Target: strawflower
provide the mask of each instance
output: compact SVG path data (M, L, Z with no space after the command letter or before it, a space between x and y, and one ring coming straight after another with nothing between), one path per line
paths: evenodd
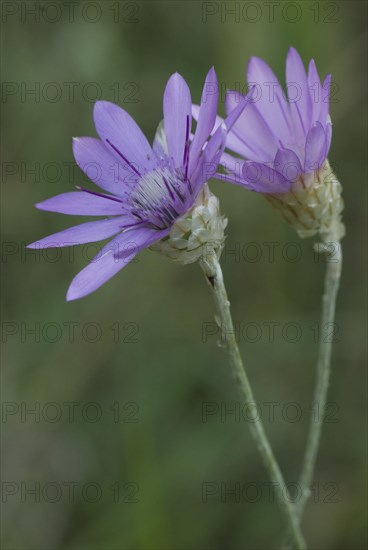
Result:
M220 215L218 200L209 191L205 182L215 174L219 159L223 151L227 132L246 105L246 100L242 100L236 108L209 138L215 123L218 99L217 77L213 68L208 72L204 85L196 130L192 135L192 104L190 91L184 79L177 73L171 76L164 91L163 106L164 118L158 129L152 147L138 126L127 112L114 104L104 101L96 102L94 109L94 121L99 139L88 137L74 138L73 151L77 164L87 175L93 171L93 180L103 192L82 188L50 198L36 205L38 209L72 215L103 216L103 220L91 221L75 226L30 244L29 248L51 248L94 242L114 237L73 280L67 292L67 300L74 300L85 296L96 290L131 261L139 251L156 243L156 249L183 263L193 262L200 258L206 246L222 247L226 222Z
M223 154L221 162L226 172L217 176L221 179L264 194L302 238L313 236L319 233L323 241L338 240L344 236L344 227L341 221L343 202L341 198L341 185L332 171L327 158L332 139L332 124L329 112L329 94L332 75L327 75L322 85L313 58L309 64L307 73L298 52L290 47L286 62L287 98L277 78L267 64L260 58L252 57L248 63L247 76L248 84L253 87L253 96L249 105L234 126L227 139L227 151ZM235 91L227 91L225 106L228 115L242 101L243 95ZM217 123L222 123L219 117Z

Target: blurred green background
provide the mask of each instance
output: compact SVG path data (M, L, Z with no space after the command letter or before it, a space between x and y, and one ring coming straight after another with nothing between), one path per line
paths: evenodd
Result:
M71 136L95 135L92 118L93 103L97 96L120 104L133 115L151 141L162 114L162 94L169 75L178 70L188 82L196 103L208 68L214 64L223 90L244 84L246 63L251 54L264 57L284 83L285 57L289 46L295 45L306 63L313 56L321 76L331 71L337 87L331 107L334 131L330 160L344 188L346 235L344 242L344 270L338 302L329 413L318 461L312 496L302 524L310 549L366 549L366 400L365 240L366 204L366 2L292 2L108 1L100 2L36 2L20 2L2 2L2 91L3 323L2 421L3 437L3 547L8 550L63 549L215 550L276 549L283 534L283 519L269 494L268 479L252 441L245 409L230 372L227 355L214 333L212 300L198 265L179 267L148 250L101 289L83 300L66 304L64 295L72 278L96 252L95 247L41 254L23 249L25 244L84 220L35 210L33 204L87 181L76 167L72 175ZM288 483L298 479L312 401L324 265L314 257L311 240L301 241L260 196L213 181L210 187L220 197L223 211L229 218L227 243L222 263L243 354L268 433ZM268 253L269 242L278 243L272 263ZM298 261L286 261L284 256L298 250ZM270 323L275 327L274 339L269 337Z

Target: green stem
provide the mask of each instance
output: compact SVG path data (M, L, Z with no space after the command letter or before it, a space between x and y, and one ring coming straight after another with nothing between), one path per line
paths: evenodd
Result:
M221 268L217 257L214 252L209 251L200 263L211 289L221 325L221 329L229 351L233 373L247 404L254 404L255 400L241 357L237 343L230 310L230 306L225 287ZM271 480L275 486L281 510L289 527L294 543L295 550L306 550L306 545L299 524L295 509L288 494L285 494L285 482L268 440L261 419L249 424L255 441Z
M327 244L321 246L323 251L327 254L324 293L322 300L321 330L318 359L317 364L317 375L313 401L313 408L317 405L317 416L313 410L311 416L303 464L299 482L299 486L301 490L301 497L296 506L298 521L300 524L306 504L311 492L310 487L313 479L317 455L320 443L326 405L331 370L330 365L331 361L332 343L331 339L323 338L323 331L329 327L334 323L335 316L336 300L339 287L342 265L342 251L340 242L333 242L333 253ZM284 543L282 548L287 548L290 546Z

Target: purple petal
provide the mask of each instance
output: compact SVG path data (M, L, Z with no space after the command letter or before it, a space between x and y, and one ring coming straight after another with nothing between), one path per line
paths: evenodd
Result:
M329 120L329 99L331 83L331 74L328 75L327 75L323 84L323 89L322 93L320 117L319 120L324 128Z
M240 117L244 112L246 108L249 109L253 105L251 102L253 95L254 88L245 96L238 97L237 107L236 105L232 110L226 114L229 115L225 118L224 123L228 132L232 130L234 124L236 124Z
M198 189L198 187L209 179L214 176L224 150L229 133L238 120L245 108L249 108L249 96L241 96L240 100L235 109L233 109L227 117L217 129L212 137L204 149L203 162L199 164L200 172L197 170L194 175L195 181L195 188Z
M252 102L249 104L233 128L231 133L242 142L242 151L234 149L232 150L251 160L264 162L273 161L275 155L279 146L267 122ZM226 95L225 104L226 112L229 113L240 104L239 103L244 96L234 91L229 91ZM228 139L227 146L228 149L232 149Z
M322 93L322 88L320 80L315 63L313 59L310 60L308 71L308 86L310 91L311 105L311 117L310 124L312 125L319 120L321 110L322 100L323 100Z
M326 135L321 123L317 122L311 129L308 134L305 147L305 161L304 172L308 173L312 172L318 168L322 165L326 157Z
M115 155L100 140L93 138L86 137L84 138L73 138L73 150L75 159L78 165L89 178L90 180L103 189L115 195L120 196L124 195L127 189L134 187L138 179L137 174L121 159L117 160Z
M303 143L311 124L311 116L312 108L306 72L301 58L299 54L294 48L290 48L287 55L286 66L286 77L290 107L298 142Z
M302 172L302 167L300 161L298 157L292 150L285 148L279 149L275 157L274 168L285 178L289 181L292 182L298 179Z
M234 132L229 132L226 139L226 148L242 156L246 156L246 149L243 141L234 134ZM216 116L215 124L211 132L211 137L215 133L219 126L223 123L224 119L222 117ZM192 108L193 119L198 120L200 107L197 105L193 105Z
M229 154L224 152L221 157L220 161L221 165L225 168L226 172L226 176L228 176L235 180L239 183L243 180L242 173L243 166L244 160L233 156Z
M215 121L215 122L211 131L210 134L212 136L223 121L223 118L217 115L216 114ZM200 106L196 104L192 104L192 115L194 119L198 122L200 110Z
M197 125L193 140L190 149L190 153L188 175L190 176L196 166L200 153L205 142L210 135L214 127L216 120L218 101L218 83L216 74L214 68L211 68L207 75L204 85L201 99L201 103L199 111Z
M156 165L155 156L149 143L139 127L127 112L114 104L106 101L99 101L95 103L94 112L94 120L97 131L101 139L111 153L119 162L127 163L136 175L140 175L143 172L153 170Z
M194 195L198 192L205 182L212 178L217 169L219 161L224 149L226 143L227 129L224 122L217 130L205 147L203 155L192 176L192 184L194 188Z
M27 248L37 249L40 248L49 248L71 246L104 240L115 235L122 230L124 226L128 225L133 220L127 220L125 217L119 216L114 218L89 222L78 225L59 232L39 240L27 246Z
M243 177L238 175L239 174L231 174L215 173L213 177L218 180L220 181L229 183L237 185L248 188L250 190L254 190L250 187L249 187L248 183L244 181ZM245 161L243 161L242 163L242 167L243 165Z
M74 278L67 292L67 301L69 301L81 298L91 293L100 287L131 261L138 252L142 249L149 246L154 242L164 237L169 231L156 231L146 228L141 228L133 230L126 231L116 237L106 245L102 249L98 255Z
M113 197L109 198L82 191L64 193L50 198L42 202L36 204L37 209L48 211L72 215L104 216L109 215L121 215L125 209L123 204Z
M178 73L174 73L170 78L166 86L163 103L164 117L164 127L168 145L169 155L174 161L175 167L179 168L184 166L184 156L189 136L191 125L191 107L192 107L190 91L184 79Z
M250 187L254 191L266 193L284 193L288 191L290 187L290 183L286 178L269 166L259 163L249 161L245 161L243 168L243 178L245 185Z
M257 92L254 104L263 117L268 123L271 129L273 129L279 139L285 142L290 142L292 134L291 118L288 104L284 97L280 83L268 65L261 59L253 56L248 63L247 74L248 85L256 85Z

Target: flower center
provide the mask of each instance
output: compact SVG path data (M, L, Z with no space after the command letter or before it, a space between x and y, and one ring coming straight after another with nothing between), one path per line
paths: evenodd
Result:
M145 173L140 179L130 196L131 213L143 221L151 225L156 228L162 229L170 227L175 221L179 217L187 210L188 182L184 182L180 177L175 175L167 168L159 168L153 171Z

